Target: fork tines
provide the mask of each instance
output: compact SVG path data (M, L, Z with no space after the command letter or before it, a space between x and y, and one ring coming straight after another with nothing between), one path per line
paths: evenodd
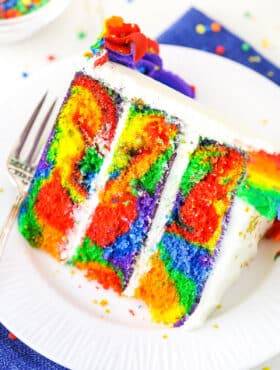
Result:
M38 103L33 112L19 138L19 140L12 157L16 160L20 160L20 156L25 145L27 141L30 137L30 135L33 130L34 125L38 116L41 111L48 94L48 92L46 92ZM55 99L48 110L39 127L32 141L31 148L28 152L27 157L24 161L24 165L31 167L35 159L36 149L40 146L39 142L43 134L47 124L54 109L57 99Z

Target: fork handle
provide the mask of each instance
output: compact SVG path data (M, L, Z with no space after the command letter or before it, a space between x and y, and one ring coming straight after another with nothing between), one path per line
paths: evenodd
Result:
M25 196L23 193L21 194L17 194L15 201L3 226L0 233L0 259L2 257L6 243L8 239L10 232L17 217L19 210L19 208Z

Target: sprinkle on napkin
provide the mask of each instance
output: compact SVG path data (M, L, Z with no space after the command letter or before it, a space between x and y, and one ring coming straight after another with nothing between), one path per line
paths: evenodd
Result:
M212 19L202 12L195 8L191 8L166 31L157 38L159 42L165 44L170 44L184 46L207 51L230 59L240 63L250 68L268 78L273 82L280 85L280 68L274 65L262 55L247 42L228 30L219 21ZM264 36L260 41L260 49L266 49L270 47L270 41ZM248 10L245 15L249 20L254 18Z
M8 338L11 340L16 340L17 338L13 333L9 332L8 334Z
M280 256L280 251L279 251L275 254L274 259L275 262Z

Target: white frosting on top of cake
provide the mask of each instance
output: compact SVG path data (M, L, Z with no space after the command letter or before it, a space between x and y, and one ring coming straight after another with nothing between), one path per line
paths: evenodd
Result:
M274 153L280 151L279 142L278 138L265 140L262 131L256 130L253 132L244 125L240 125L234 130L235 125L231 122L227 122L224 118L204 107L204 106L190 98L159 82L138 72L118 64L111 62L107 62L103 65L93 68L93 61L84 61L82 70L87 74L93 78L99 80L109 87L120 93L120 95L129 99L134 98L142 99L146 104L155 109L162 110L173 116L177 117L193 130L197 130L200 135L210 138L219 142L238 147L247 150L264 150L269 153Z

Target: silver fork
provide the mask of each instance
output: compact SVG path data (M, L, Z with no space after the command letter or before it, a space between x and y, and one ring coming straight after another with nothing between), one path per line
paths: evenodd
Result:
M43 106L47 96L47 91L37 105L22 132L17 143L9 154L7 162L7 169L12 181L17 189L17 196L6 220L0 232L0 259L2 255L10 232L18 214L19 208L25 196L31 182L37 164L38 154L38 150L43 143L40 143L43 134L56 104L56 98L52 103L37 130L34 128L34 124ZM27 146L28 146L25 157L22 153ZM32 143L28 145L28 141Z

